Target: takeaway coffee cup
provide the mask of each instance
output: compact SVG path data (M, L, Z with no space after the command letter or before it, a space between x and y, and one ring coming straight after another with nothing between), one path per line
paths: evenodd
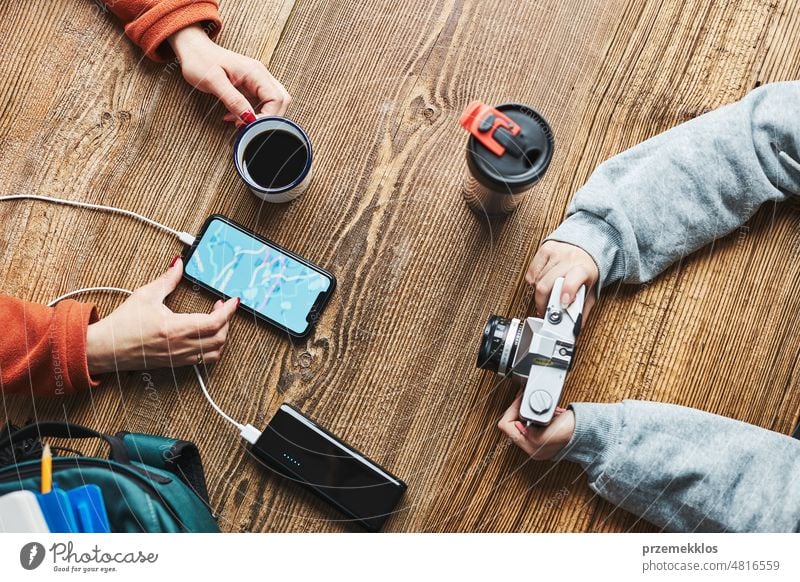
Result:
M242 179L256 196L265 201L277 203L287 202L300 196L306 189L311 181L312 147L307 134L298 124L286 118L277 116L261 117L244 127L240 132L234 145L233 156L235 168Z
M492 107L477 101L470 104L461 116L461 125L471 133L467 146L467 163L469 171L463 186L463 196L468 206L475 212L490 215L501 215L513 211L523 199L525 194L545 173L552 158L554 146L553 133L548 123L540 114L528 106L517 103L508 103Z

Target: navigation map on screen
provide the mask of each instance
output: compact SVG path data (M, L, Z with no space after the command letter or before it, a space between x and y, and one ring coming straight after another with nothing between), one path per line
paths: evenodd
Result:
M185 274L231 297L239 297L242 303L272 320L298 333L304 332L308 327L307 316L320 293L328 290L331 282L328 278L276 249L261 242L223 221L215 219L209 225L185 268Z

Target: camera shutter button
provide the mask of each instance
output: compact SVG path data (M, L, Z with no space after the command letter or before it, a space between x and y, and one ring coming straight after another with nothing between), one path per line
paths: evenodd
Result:
M542 414L549 410L552 406L552 397L546 390L536 390L529 395L528 403L532 411L537 414Z

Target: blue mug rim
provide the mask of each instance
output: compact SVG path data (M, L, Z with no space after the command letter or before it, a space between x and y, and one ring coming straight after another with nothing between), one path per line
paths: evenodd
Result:
M238 174L248 187L266 194L278 194L291 190L302 182L307 176L311 167L313 158L313 153L311 141L304 129L298 124L288 118L280 116L268 116L259 118L242 128L237 136L233 149L233 162ZM279 188L265 188L255 183L255 181L247 177L246 170L239 162L237 154L241 141L247 130L255 126L266 122L275 120L287 123L299 131L304 141L308 151L307 160L303 170L297 178L286 186Z

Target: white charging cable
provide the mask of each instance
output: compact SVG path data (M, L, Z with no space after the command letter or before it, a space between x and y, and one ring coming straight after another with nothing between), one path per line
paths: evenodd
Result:
M171 234L176 237L184 244L190 246L195 243L195 236L189 233L176 230L155 221L135 212L110 206L60 198L28 194L17 194L13 195L0 196L0 201L27 200L35 200L58 204L66 205L123 215L129 217L139 220L149 225Z
M184 244L191 246L196 240L194 236L189 233L176 230L132 211L109 206L59 198L28 194L16 194L12 195L0 196L0 201L27 200L35 200L77 207L123 215L136 219L175 236ZM241 437L251 444L255 444L262 432L250 424L244 425L236 421L224 412L213 400L208 391L198 365L193 365L196 376L205 397L216 412L239 430ZM128 289L106 286L79 289L66 293L49 302L47 307L51 307L63 300L79 294L90 292L115 292L130 295L134 293Z

